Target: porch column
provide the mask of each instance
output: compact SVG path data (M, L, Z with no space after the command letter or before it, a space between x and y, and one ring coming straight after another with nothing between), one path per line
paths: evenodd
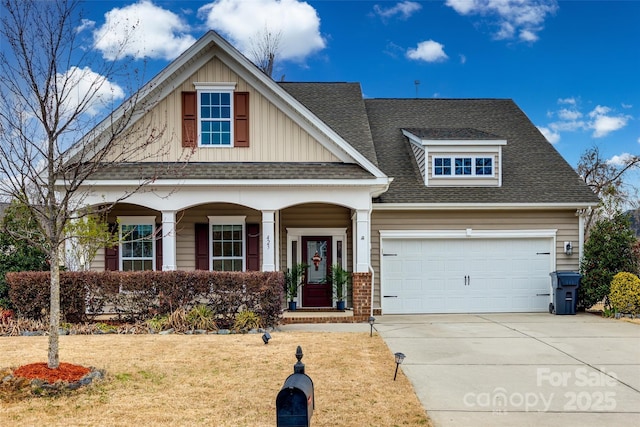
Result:
M271 210L262 210L262 230L261 234L262 238L262 271L275 271L276 264L275 263L275 256L276 252L275 243L275 211Z
M176 244L175 221L176 223L176 211L162 211L162 261L162 271L172 271L177 269Z
M355 231L356 229L355 238L356 241L354 245L356 253L356 268L355 272L360 273L364 273L369 272L370 258L370 214L369 210L357 210L355 217Z

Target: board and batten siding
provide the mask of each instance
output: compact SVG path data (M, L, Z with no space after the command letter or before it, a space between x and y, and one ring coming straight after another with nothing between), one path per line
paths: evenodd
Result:
M372 215L371 250L371 262L375 272L375 292L374 307L381 308L380 293L380 230L516 230L557 229L556 240L556 270L562 270L579 271L579 219L574 210L553 210L545 211L539 210L517 211L385 211L378 211L374 208ZM571 241L573 245L573 255L569 256L564 254L563 245L564 241Z
M131 158L127 161L146 161L235 162L337 162L341 161L264 96L229 68L216 56L181 83L176 84L176 88L164 99L154 100L155 104L144 116L124 140L128 146L142 140L147 140L151 131L160 136L156 142L149 145L139 159ZM193 149L182 147L182 91L195 91L195 82L236 82L236 91L249 93L249 136L250 146L246 148L197 147ZM147 158L150 152L153 156Z

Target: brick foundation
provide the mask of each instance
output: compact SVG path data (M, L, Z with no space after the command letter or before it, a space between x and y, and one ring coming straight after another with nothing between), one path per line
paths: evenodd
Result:
M371 273L352 273L352 297L351 301L353 310L353 316L332 316L330 311L327 311L325 315L320 316L316 315L288 317L282 319L282 324L309 323L356 323L367 322L371 314L371 283L372 277ZM380 315L380 309L375 309L373 315Z

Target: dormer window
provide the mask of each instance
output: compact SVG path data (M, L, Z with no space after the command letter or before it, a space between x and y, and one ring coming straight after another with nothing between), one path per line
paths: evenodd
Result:
M476 176L489 177L493 176L493 159L490 157L442 157L434 155L432 158L433 162L433 167L432 169L434 177L467 177Z
M408 139L426 186L495 186L499 187L502 183L501 171L502 167L502 146L506 145L506 141L494 135L474 129L466 128L427 128L423 129L402 129L403 133Z

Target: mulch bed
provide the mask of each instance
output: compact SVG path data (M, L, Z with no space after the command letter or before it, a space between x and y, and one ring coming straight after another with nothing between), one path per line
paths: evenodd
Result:
M48 367L47 363L34 363L22 366L16 369L13 374L16 377L20 377L28 379L39 379L46 383L52 384L58 381L74 382L80 380L89 373L92 369L77 365L61 362L58 368L53 369Z
M60 363L58 368L52 369L45 363L34 363L21 366L16 369L6 369L0 370L0 400L14 401L36 396L49 396L71 391L90 385L93 381L104 378L104 371L68 363Z

